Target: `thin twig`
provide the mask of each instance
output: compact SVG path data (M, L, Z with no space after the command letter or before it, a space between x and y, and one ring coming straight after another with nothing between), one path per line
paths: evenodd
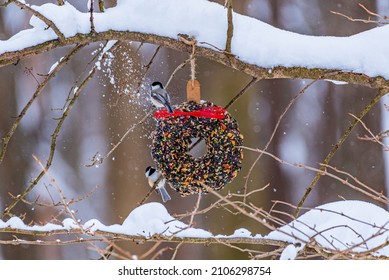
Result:
M228 10L227 13L227 21L228 25L227 30L227 35L225 51L227 53L231 53L231 48L233 33L233 9L232 0L226 0L226 5Z
M242 96L254 85L255 85L259 78L255 77L253 77L248 84L244 85L246 86L240 90L229 102L224 108L227 109L231 106Z
M172 250L172 248L170 247L164 247L162 248L156 252L155 252L153 256L151 256L150 260L154 260L158 258L160 256L166 251L168 250Z
M276 156L266 151L258 149L242 146L242 148L248 150L263 154L271 157L280 163L295 167L306 169L315 172L321 176L326 176L330 177L355 190L362 193L367 196L375 200L385 204L389 204L389 199L384 195L365 185L361 183L362 187L367 189L368 191L365 190L350 183L348 179L344 179L332 173L327 170L328 165L322 165L320 169L299 163L293 163L283 160ZM302 208L302 206L296 206L295 214L299 209L298 213ZM359 185L359 181L354 177L350 175L350 177L356 181ZM340 171L336 169L337 173L341 173ZM296 217L296 214L293 215ZM343 173L346 174L348 173Z
M102 164L106 158L107 158L111 155L130 133L134 131L134 129L147 120L149 116L151 116L153 112L153 110L150 110L139 122L134 124L127 130L116 144L114 144L112 148L108 151L106 155L101 157L96 155L92 158L92 162L89 164L85 164L86 167L91 167L100 164Z
M175 69L170 76L169 79L165 85L165 87L166 89L169 85L171 81L178 71L184 68L191 60L190 58L186 60L176 67Z
M172 260L176 259L177 254L179 250L184 243L185 242L181 242L177 244L176 248L175 248L172 256L171 259Z
M98 0L98 3L100 12L104 12L105 11L104 4L104 0Z
M380 139L378 135L374 135L371 130L367 127L365 123L353 114L350 113L349 115L350 115L358 121L363 127L371 136L372 137L359 137L359 139L365 140L369 140L379 144L383 147L385 151L389 151L389 147L384 144Z
M5 136L2 139L2 146L0 156L0 163L3 161L6 153L7 147L13 135L23 118L26 114L28 110L36 99L41 93L50 80L55 76L70 59L73 56L85 46L85 44L81 44L73 48L66 56L62 58L54 68L48 74L45 78L38 86L32 97L24 107Z
M327 168L332 170L340 174L345 175L349 178L350 178L357 184L363 188L370 192L377 197L378 197L386 199L386 203L385 201L380 201L383 202L386 204L389 204L389 201L385 196L382 191L380 192L379 192L368 186L364 183L360 181L357 177L353 176L349 173L345 171L339 169L335 167L329 165L325 165L325 168ZM349 180L347 179L346 179L347 181ZM341 181L344 182L344 181L345 180Z
M141 202L138 203L138 206L143 205L147 200L153 191L155 191L159 183L163 178L162 173L158 178L153 184L153 185L145 196L141 201Z
M148 64L143 66L145 69L142 76L139 80L137 87L137 91L136 93L137 95L140 91L141 85L152 64L155 58L159 52L162 46L160 45L159 45L154 52L151 58L148 63ZM166 85L165 86L166 88Z
M59 121L51 137L50 153L46 163L45 169L48 170L51 166L54 157L56 146L56 141L62 126L70 111L83 88L84 88L93 77L96 72L97 68L96 63L92 69L80 84L80 86L76 87L75 86L69 91L73 93L73 97L66 100L63 111L63 115L58 119ZM43 170L33 181L28 188L23 191L22 194L18 195L8 207L4 211L1 217L2 218L6 216L11 216L11 211L17 204L20 201L37 185L41 178L46 174ZM100 56L104 49L103 47L100 52L94 56L92 60L88 63L86 67L90 65L96 58ZM84 72L87 71L85 67Z
M79 221L76 217L74 213L75 212L71 210L69 206L72 202L67 202L65 195L64 195L62 190L56 182L56 181L43 164L40 159L38 159L34 154L33 157L35 161L36 161L41 168L47 177L48 176L52 184L53 184L57 191L62 201L62 204L65 210L71 217L76 224L82 229L82 227Z
M333 157L351 133L361 119L362 119L381 98L382 97L387 94L388 90L387 88L379 89L378 94L369 102L359 114L358 116L350 125L326 157L321 165L320 170L316 175L306 190L302 198L298 204L294 216L297 217L301 207L303 205L309 194L310 194L317 182L323 174L323 172Z
M311 86L318 81L318 79L314 79L316 80L313 80L305 86L294 96L293 97L284 110L278 119L272 133L263 150L263 151L267 151L267 150L271 143L284 117L289 110L299 97ZM248 189L248 185L249 179L254 168L262 156L261 152L257 157L254 162L251 166L246 176L245 184L244 185L243 190L244 188L244 193L247 193ZM244 197L244 202L246 202L245 198Z
M75 92L74 90L73 96L70 100L63 113L53 133L51 138L50 153L48 158L46 162L45 168L46 172L51 167L55 152L56 148L56 144L57 138L64 122L78 97L85 86L92 78L96 72L96 68L94 68L85 79L81 83ZM40 180L46 173L45 171L42 171L33 181L21 194L17 196L17 199L14 199L8 207L6 207L1 217L2 219L6 216L11 216L11 211L27 194L31 192L33 188L37 185Z
M91 26L90 31L91 33L95 33L94 17L93 12L94 14L94 0L92 0L88 3L90 3L89 11L90 15L90 22Z
M333 11L330 12L333 13L333 14L341 16L353 22L373 23L376 24L388 24L389 17L378 14L373 12L366 8L363 4L359 3L358 5L368 14L381 19L384 21L379 21L370 19L370 17L367 19L356 19L350 16L345 15L345 14Z
M199 207L200 207L200 205L202 194L200 191L198 194L198 196L194 209L191 214L190 219L188 226L191 227L193 226L194 219L195 215L197 215Z
M161 243L162 242L156 242L151 248L139 256L139 259L144 259L146 258L156 250Z

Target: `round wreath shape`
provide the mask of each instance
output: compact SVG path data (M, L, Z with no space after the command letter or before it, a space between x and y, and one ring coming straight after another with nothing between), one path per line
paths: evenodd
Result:
M217 106L207 101L202 101L200 104L193 101L181 103L171 115L165 110L156 111L154 115L158 121L157 129L152 133L152 146L151 153L157 168L163 175L172 188L173 188L183 196L200 192L206 193L208 187L218 191L235 178L240 170L243 157L242 149L243 137L239 131L238 123L224 108ZM205 155L197 158L189 154L189 145L192 138L199 138L205 141L207 151Z

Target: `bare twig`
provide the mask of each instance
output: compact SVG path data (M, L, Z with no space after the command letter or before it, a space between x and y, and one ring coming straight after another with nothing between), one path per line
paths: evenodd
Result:
M95 33L94 17L93 12L94 14L94 0L90 0L92 1L89 1L90 5L89 9L90 17L90 25L91 23L90 31L91 33Z
M36 90L31 98L22 110L7 133L2 139L2 146L0 156L0 163L3 161L6 153L7 147L13 135L23 118L26 114L28 110L36 99L41 93L42 91L48 83L62 68L71 58L86 45L78 45L72 49L67 55L60 60L54 68L48 74L45 78L38 86Z
M46 172L51 167L55 152L56 148L56 141L63 124L78 97L85 86L92 78L96 71L95 67L81 83L77 90L73 91L73 97L69 101L53 133L51 138L50 153L48 158L46 162L45 168ZM2 214L1 218L11 215L11 211L27 194L31 192L33 188L37 185L40 180L46 173L45 171L42 171L33 181L21 194L17 196L17 199L14 199L9 206L5 209L3 214Z
M34 155L33 156L34 160L37 162L47 177L48 175L52 184L53 184L57 191L62 201L62 204L65 210L70 216L77 225L82 229L82 227L79 221L76 217L74 213L75 212L71 210L69 206L72 203L67 201L65 195L64 195L62 190L56 182L56 181L39 159Z
M179 70L183 69L191 60L190 58L186 60L176 67L175 69L170 76L166 84L165 85L166 89L168 87L173 78Z
M150 110L139 122L132 125L122 136L119 141L115 144L113 144L113 146L107 153L107 154L101 157L100 156L96 156L92 158L92 162L89 164L85 164L86 167L91 167L100 164L102 164L106 158L108 158L117 148L131 132L133 132L136 127L141 124L145 122L148 118L148 117L152 115L153 111L154 110Z
M305 86L294 96L293 97L284 110L278 119L272 133L263 150L266 151L271 143L275 135L282 120L291 107L302 94L311 86L316 82L319 80L313 80ZM257 158L256 158L254 162L251 166L246 176L246 178L244 186L244 193L247 193L249 179L254 168L262 156L260 152ZM244 197L244 201L245 203L245 199Z
M179 250L184 243L183 242L179 242L181 243L178 243L174 250L173 254L171 258L171 260L177 259L176 258L177 254Z
M389 20L389 17L387 16L381 15L373 12L364 6L363 4L359 3L357 4L369 14L376 17L380 18L384 20Z
M225 109L227 109L231 106L242 96L254 85L256 84L256 83L259 79L255 77L254 76L246 86L239 91L239 93L234 96L225 107Z
M339 149L355 127L358 123L370 110L383 96L387 94L388 90L387 88L381 88L378 93L364 108L359 114L357 118L353 121L345 132L334 146L321 165L320 172L318 172L306 190L303 196L298 205L294 214L296 216L298 215L301 207L316 184L317 182L323 174L323 172L335 154Z
M349 115L350 115L357 120L370 135L371 137L366 136L364 137L359 137L359 139L372 141L373 142L377 143L383 147L385 151L389 151L389 147L385 145L385 143L380 140L380 136L378 135L374 135L372 132L366 125L363 121L356 116L350 113Z
M104 4L104 0L98 0L98 3L100 12L104 12L105 11Z
M22 202L28 205L44 207L64 207L64 205L61 201L55 202L50 192L46 185L46 190L51 200L51 203L48 203L40 201L40 196L37 197L34 201L30 201L26 199L22 199ZM70 199L67 203L69 205L78 203L85 200L86 199L93 195L93 193L97 190L98 186L94 188L89 192L84 195L80 196L79 197ZM12 200L18 198L12 195L11 196Z
M349 182L348 178L344 179L328 171L327 169L329 166L323 164L320 169L299 163L293 163L283 160L272 154L266 151L248 147L242 146L242 148L248 150L260 153L269 156L279 162L291 166L306 169L315 172L321 176L326 176L330 177L355 190L362 193L367 196L377 201L385 204L389 204L389 199L383 194L376 191L370 187L362 183L356 178L347 173L334 168L330 168L340 173L342 173L348 176L362 187L359 187L354 185ZM299 212L302 208L302 206L297 206L295 212L296 213L298 208ZM296 214L293 215L296 217Z
M143 205L149 197L154 190L156 190L156 188L161 180L163 179L163 175L159 176L157 180L155 181L153 185L145 196L141 201L141 202L138 203L138 205Z
M150 60L147 65L144 65L143 68L145 68L145 69L142 76L139 80L137 87L137 92L135 93L139 93L140 91L141 85L152 64L155 58L159 52L161 48L161 46L159 45L154 52ZM166 88L166 85L165 86Z
M226 5L228 10L227 13L227 21L228 25L227 30L227 34L226 45L225 49L226 53L231 53L231 48L233 33L233 9L232 0L226 0L225 6Z
M195 205L194 209L191 214L189 223L189 227L192 227L193 225L195 215L197 215L199 207L200 207L200 205L202 194L203 193L199 192L198 195L197 201Z
M345 15L345 14L333 11L331 11L331 13L344 17L349 20L353 22L373 23L376 24L388 24L389 17L375 13L370 10L363 5L364 4L359 3L358 5L368 14L370 15L378 18L382 20L381 21L377 20L373 20L369 17L368 19L356 19L350 16Z

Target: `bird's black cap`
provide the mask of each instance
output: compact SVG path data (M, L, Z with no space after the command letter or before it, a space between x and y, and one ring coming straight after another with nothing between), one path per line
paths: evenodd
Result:
M145 171L145 173L149 175L149 176L153 174L156 170L156 169L150 166L148 166Z
M162 89L163 87L163 86L161 82L157 81L154 82L150 85L153 86L158 86L159 85Z

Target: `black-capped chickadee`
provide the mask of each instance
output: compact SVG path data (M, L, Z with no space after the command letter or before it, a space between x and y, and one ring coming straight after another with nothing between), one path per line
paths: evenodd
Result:
M165 90L160 82L156 81L151 84L151 88L150 97L152 102L157 108L161 108L166 107L169 113L173 113L173 110L170 104L170 97L167 91Z
M165 190L165 185L166 181L165 180L159 172L154 168L150 166L146 168L145 175L148 179L149 186L152 187L153 187L155 183L159 180L158 185L157 183L156 189L155 189L158 194L159 192L162 198L163 202L165 202L171 199L171 198L166 189ZM160 176L161 178L159 181Z

